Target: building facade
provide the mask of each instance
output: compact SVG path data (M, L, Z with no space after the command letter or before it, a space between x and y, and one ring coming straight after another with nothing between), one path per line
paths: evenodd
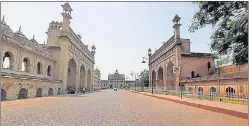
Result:
M236 98L239 99L248 99L248 66L246 65L240 66L232 65L228 65L220 68L217 68L214 72L209 75L201 77L183 79L182 82L183 83L185 92L196 95L203 95L207 96L208 95L218 97Z
M106 89L119 88L125 88L131 86L133 87L135 85L135 81L131 81L130 79L130 81L125 79L125 75L124 74L120 74L117 69L114 74L109 74L108 76L108 80L102 80L100 81L101 85L100 83L102 89Z
M101 78L101 75L100 70L96 69L94 71L94 76L93 89L96 90L100 90L101 88L100 82Z
M208 75L210 71L214 70L215 66L214 65L214 57L209 53L201 53L191 52L190 43L191 45L190 39L187 39L181 38L180 33L180 25L181 27L180 20L181 18L177 15L176 14L173 20L172 19L173 23L174 33L171 38L162 45L159 49L155 51L155 53L150 56L149 57L149 85L154 87L158 89L164 89L175 90L179 89L179 84L181 79L184 78L190 78L198 76L203 76ZM174 73L174 67L176 67L180 68L180 72L176 73Z
M1 42L0 40L1 68L1 75L2 77L1 82L2 100L10 100L26 98L48 96L63 93L69 88L73 89L74 92L83 88L91 89L93 84L94 57L95 53L95 46L92 46L92 51L89 51L88 46L81 41L80 35L75 34L70 25L71 15L72 9L68 3L65 3L62 7L63 11L61 14L63 18L63 22L58 22L52 21L49 25L47 33L47 43L40 44L36 41L34 35L32 39L29 39L22 33L21 26L17 32L13 32L11 28L7 24L4 19L1 20L0 34Z
M213 95L221 97L247 98L248 92L247 88L248 84L248 66L242 66L230 65L224 66L220 68L215 68L214 57L211 53L201 53L191 52L190 43L191 45L190 39L181 38L180 33L180 18L177 14L173 20L174 35L157 50L156 49L155 53L149 56L149 85L159 90L171 90L180 91L180 84L183 90L191 94L204 95ZM178 68L178 72L174 70L176 66ZM147 52L151 52L150 48Z

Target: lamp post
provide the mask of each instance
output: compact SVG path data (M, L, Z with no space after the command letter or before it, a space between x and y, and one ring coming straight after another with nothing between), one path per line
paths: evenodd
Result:
M148 52L148 57L150 58L143 57L143 59L142 63L146 63L145 60L145 59L148 60L149 70L149 76L150 74L150 66L151 54L152 56L151 51L152 51L149 47ZM152 89L152 95L153 93L153 81L151 85ZM150 80L149 78L149 82L152 82Z
M130 75L132 75L132 78L134 74L135 76L135 92L136 90L136 73L135 73L131 71Z

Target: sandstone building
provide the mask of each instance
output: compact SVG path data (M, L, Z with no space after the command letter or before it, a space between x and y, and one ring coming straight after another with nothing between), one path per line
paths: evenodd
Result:
M124 74L120 74L117 69L114 74L109 74L108 76L108 80L102 80L100 81L101 85L102 90L103 89L114 88L118 88L133 87L135 85L135 81L129 81L125 79L125 75Z
M65 3L62 7L63 11L61 14L63 18L63 22L53 21L49 24L47 34L47 43L39 44L34 37L32 39L28 39L22 32L21 27L15 32L8 26L4 19L1 20L0 39L1 37L0 46L0 51L2 59L1 60L1 74L3 78L1 80L2 87L1 88L1 100L8 100L55 95L65 92L66 89L71 88L75 92L80 89L85 88L92 89L94 64L95 46L92 46L92 51L89 51L88 46L82 43L80 35L75 34L70 25L70 20L72 19L71 12L73 11L69 4Z
M148 50L149 60L149 85L159 90L174 90L179 91L180 87L179 85L182 84L183 88L191 92L195 91L200 94L203 90L207 94L211 93L216 95L216 92L215 93L217 86L217 79L214 73L217 73L217 69L215 68L214 57L211 53L203 53L191 52L190 43L191 45L190 39L181 38L180 33L180 25L181 27L180 20L181 18L176 14L173 20L174 33L170 39L162 45L159 49L155 51L155 53L151 55L151 49ZM243 95L247 95L247 87L248 80L245 71L247 71L247 68L243 67L244 71L240 71L240 75L235 77L236 76L232 77L230 76L234 75L238 74L238 70L232 74L227 74L226 72L221 73L223 78L221 82L223 86L222 87L223 93L220 93L224 96L231 93L235 94L235 89L237 94ZM180 68L178 72L174 72L174 66ZM213 75L211 80L209 79L202 79L206 77L209 78L210 75ZM225 74L230 77L224 79ZM238 92L239 86L242 91ZM236 70L237 68L231 68ZM221 69L226 69L225 67Z

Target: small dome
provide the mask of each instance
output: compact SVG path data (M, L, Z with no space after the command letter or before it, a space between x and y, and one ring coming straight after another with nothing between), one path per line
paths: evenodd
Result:
M29 42L29 40L21 31L21 26L20 26L18 31L14 33L14 39L18 41L25 42Z
M100 71L98 68L94 70L94 71L99 73Z
M33 34L33 38L29 41L32 43L39 43L35 40L35 36Z
M3 33L5 35L12 37L13 36L13 32L11 28L7 25L4 19L4 15L2 19L0 22L1 22L1 26L2 28L1 33Z

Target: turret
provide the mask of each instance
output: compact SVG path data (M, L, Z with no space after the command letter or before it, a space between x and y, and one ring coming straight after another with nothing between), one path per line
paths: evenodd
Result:
M175 40L176 44L180 44L180 25L181 27L180 20L181 18L176 14L173 20L171 21L173 21L174 35Z

